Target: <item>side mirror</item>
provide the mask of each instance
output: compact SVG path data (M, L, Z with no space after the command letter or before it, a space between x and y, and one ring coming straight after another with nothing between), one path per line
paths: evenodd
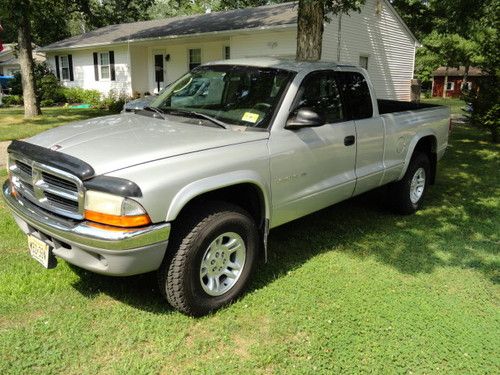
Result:
M289 118L286 124L285 128L290 130L297 129L305 127L315 127L323 125L325 123L321 116L317 113L309 108L304 107L304 108L299 109L296 115Z

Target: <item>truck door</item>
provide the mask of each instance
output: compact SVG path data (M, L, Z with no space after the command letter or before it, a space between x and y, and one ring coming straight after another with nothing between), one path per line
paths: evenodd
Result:
M360 194L379 186L381 183L384 171L384 153L385 129L383 120L378 114L374 117L374 111L371 93L367 82L365 78L361 73L357 72L342 71L336 73L337 82L343 101L349 119L354 120L356 128L357 144L356 164L355 169L357 180L354 195Z
M292 117L301 108L308 108L319 114L324 120L325 124L317 127L307 127L291 130L283 129L271 133L269 141L272 201L274 214L271 223L273 227L300 217L348 198L353 194L355 183L355 165L356 149L354 121L345 119L345 111L343 107L333 71L325 70L312 73L305 77L299 89L291 111Z

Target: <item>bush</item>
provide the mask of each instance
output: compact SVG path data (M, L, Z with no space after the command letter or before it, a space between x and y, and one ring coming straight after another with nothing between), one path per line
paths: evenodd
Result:
M112 90L111 89L107 96L104 97L101 103L100 108L109 110L110 112L114 113L118 113L122 110L125 103L127 99L126 95L122 93L118 94L116 91Z
M61 91L61 87L57 79L49 67L46 63L34 63L34 73L36 88L37 88L36 93L37 99L40 103L43 100L52 100L55 102L62 102L64 98ZM16 72L13 79L9 81L9 87L13 90L10 92L14 95L23 96L22 87L22 81L20 72Z
M41 99L40 105L43 107L47 107L54 106L55 104L54 100L50 99L43 99L42 101Z
M3 96L2 100L3 102L6 106L13 105L23 105L23 97L19 95L10 95L8 96Z
M492 76L482 78L478 83L479 89L475 92L469 92L465 94L463 99L472 104L473 111L470 116L469 120L471 124L476 127L482 128L490 132L492 141L495 143L499 143L500 113L500 105L497 100L500 96L500 78L495 75L490 75Z
M64 97L66 102L72 104L79 104L83 103L86 104L90 104L94 106L99 106L101 101L101 95L99 91L95 90L88 90L76 87L66 87L62 89L62 93Z

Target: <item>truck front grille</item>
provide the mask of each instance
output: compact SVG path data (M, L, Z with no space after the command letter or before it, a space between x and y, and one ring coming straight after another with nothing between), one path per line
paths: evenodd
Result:
M51 212L74 219L83 219L84 206L83 208L84 192L83 184L80 179L64 171L18 156L14 154L9 154L9 170L12 175L12 182L17 193L37 205Z

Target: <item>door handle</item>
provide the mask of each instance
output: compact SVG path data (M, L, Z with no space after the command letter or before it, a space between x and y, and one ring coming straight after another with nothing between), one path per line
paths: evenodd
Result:
M349 135L351 136L346 136L344 139L344 145L346 146L350 146L354 144L355 142L355 136L353 135Z

